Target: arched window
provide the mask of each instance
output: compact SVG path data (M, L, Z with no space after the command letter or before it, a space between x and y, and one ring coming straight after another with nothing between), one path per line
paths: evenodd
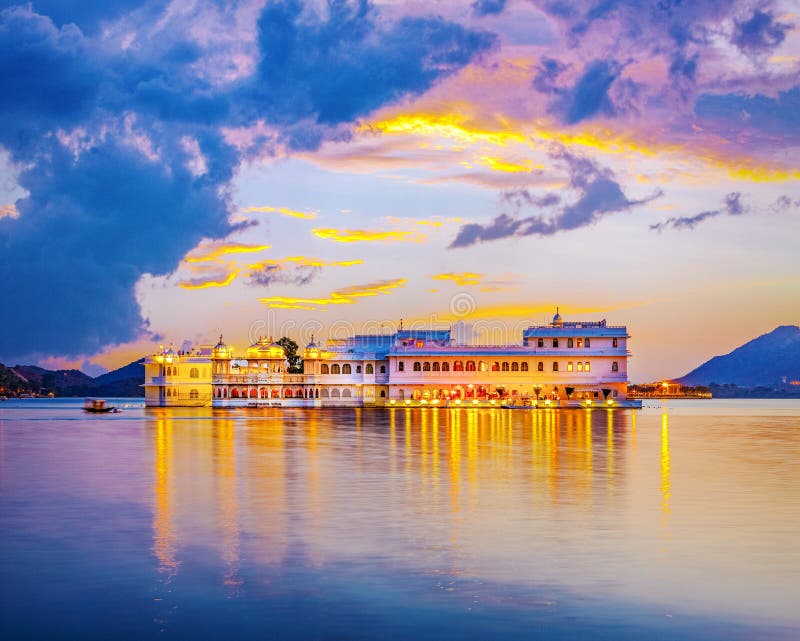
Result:
M425 371L431 371L431 366L430 362L427 362L427 361L423 363L423 367L422 370Z
M380 396L381 398L385 398L386 397L386 393L385 390L381 390L380 392Z
M249 390L249 397L252 398L257 398L258 393L256 388L252 388L254 389Z
M509 370L509 363L507 362L503 362L502 365L502 371L504 372L508 372Z
M568 338L567 341L567 347L569 348L573 348L574 346L573 338Z
M453 371L463 371L463 364L461 360L456 360L453 365Z
M397 371L402 372L404 372L404 361L398 361L397 364Z
M573 370L573 364L572 362L568 362L567 366L567 370L568 372L572 372Z
M612 341L612 346L613 348L617 348L618 346L618 340L617 338L613 338Z
M524 372L528 372L528 363L526 362L522 362L520 366L521 371Z
M291 389L292 388L286 388L284 391L284 397L287 398L292 398L293 393Z
M577 370L578 372L582 372L583 370L583 364L582 362L578 362L577 365Z
M346 363L347 364L342 365L342 374L350 374L352 373L352 369L351 365Z
M441 367L441 371L444 372L449 372L450 370L450 366L448 362L443 362Z
M552 347L554 348L558 348L559 346L559 342L558 338L554 338L552 341Z
M538 338L537 343L537 347L542 348L544 347L544 343L543 338Z
M264 399L268 398L269 392L268 388L262 388L260 391L260 398Z
M340 374L341 372L341 368L339 364L332 364L331 367L331 374Z
M584 365L584 371L588 372L591 371L590 363L589 362L585 362Z
M470 360L466 362L466 371L474 371L476 370L475 363L474 361Z
M329 391L327 388L323 388L321 392L321 397L324 398L329 398Z
M342 397L346 398L350 398L352 397L352 393L350 389L346 388L347 389L344 389L342 393Z
M190 371L190 378L199 378L199 372L198 368L191 368Z
M618 362L614 361L616 362L612 362L612 365L611 370L614 372L618 372L619 368L618 366Z
M172 368L171 367L167 367L166 370L166 376L171 376L172 371L171 373Z
M329 374L330 372L329 365L323 363L321 366L321 373L324 374Z
M361 365L357 365L356 368L356 373L362 373L362 367Z
M340 397L340 393L338 389L334 388L335 389L332 389L330 394L331 398L338 398Z
M577 341L577 346L578 348L582 348L583 346L583 340L582 338L578 338Z
M197 389L191 389L190 392L189 396L190 400L197 400L199 397L199 393Z
M539 361L537 367L537 371L542 372L544 371L544 365L542 361Z
M374 374L374 366L371 364L367 364L365 369L365 373L368 374Z
M486 372L487 370L487 364L486 362L482 360L478 362L478 371L482 372Z
M385 365L381 365L380 368L380 373L386 373L386 367Z
M500 367L499 362L493 362L492 364L491 371L494 372L500 371Z
M516 372L519 371L519 366L518 362L512 362L511 365L511 370L512 372Z
M558 362L553 362L552 370L555 372L559 371L559 366Z
M439 370L440 372L440 363L437 361L436 361L432 363L432 371L438 372Z
M587 337L585 340L585 346L586 348L590 348L591 345L590 338Z
M416 360L413 364L413 371L417 372L420 371L421 371L421 363L417 361Z

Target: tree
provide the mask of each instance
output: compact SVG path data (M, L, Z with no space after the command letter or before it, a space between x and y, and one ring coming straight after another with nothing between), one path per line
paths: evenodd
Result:
M298 348L298 344L288 337L284 336L276 342L283 347L285 352L286 358L288 362L288 373L303 373L303 365L302 358L297 354Z

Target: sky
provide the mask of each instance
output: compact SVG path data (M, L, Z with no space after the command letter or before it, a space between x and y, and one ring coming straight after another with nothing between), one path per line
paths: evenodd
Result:
M679 377L710 357L800 318L800 2L743 0L433 1L124 0L101 3L0 1L0 298L3 302L0 362L81 368L91 374L125 364L163 344L227 342L243 350L257 335L290 336L299 342L395 329L468 323L477 343L520 342L522 327L550 321L557 306L565 320L601 320L629 327L631 381Z

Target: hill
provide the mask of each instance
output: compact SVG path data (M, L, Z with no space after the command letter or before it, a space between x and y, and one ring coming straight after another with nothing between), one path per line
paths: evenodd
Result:
M93 378L78 370L52 370L30 365L18 365L12 368L0 364L0 395L15 396L21 394L34 394L45 395L51 393L57 396L96 396L119 397L144 397L144 390L141 386L144 382L144 359L140 359L118 369Z
M12 370L18 375L25 380L29 382L34 389L43 388L52 390L91 384L93 378L76 369L62 370L50 370L36 366L26 365L16 365Z
M740 346L728 354L714 357L682 377L674 380L684 385L732 385L751 388L762 386L767 387L777 387L782 385L784 377L788 380L800 380L800 326L789 325L779 327Z

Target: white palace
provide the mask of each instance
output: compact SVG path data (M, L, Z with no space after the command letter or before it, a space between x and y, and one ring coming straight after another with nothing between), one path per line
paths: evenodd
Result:
M451 338L451 330L401 330L391 334L359 335L327 342L324 347L312 341L302 351L303 373L288 373L284 349L276 342L261 338L239 355L221 339L216 346L180 352L165 348L145 360L145 389L147 406L182 406L245 407L276 406L287 407L368 406L450 406L454 405L532 407L641 407L641 401L627 400L628 328L599 322L565 322L557 312L550 324L525 328L519 344L482 346L458 345Z

